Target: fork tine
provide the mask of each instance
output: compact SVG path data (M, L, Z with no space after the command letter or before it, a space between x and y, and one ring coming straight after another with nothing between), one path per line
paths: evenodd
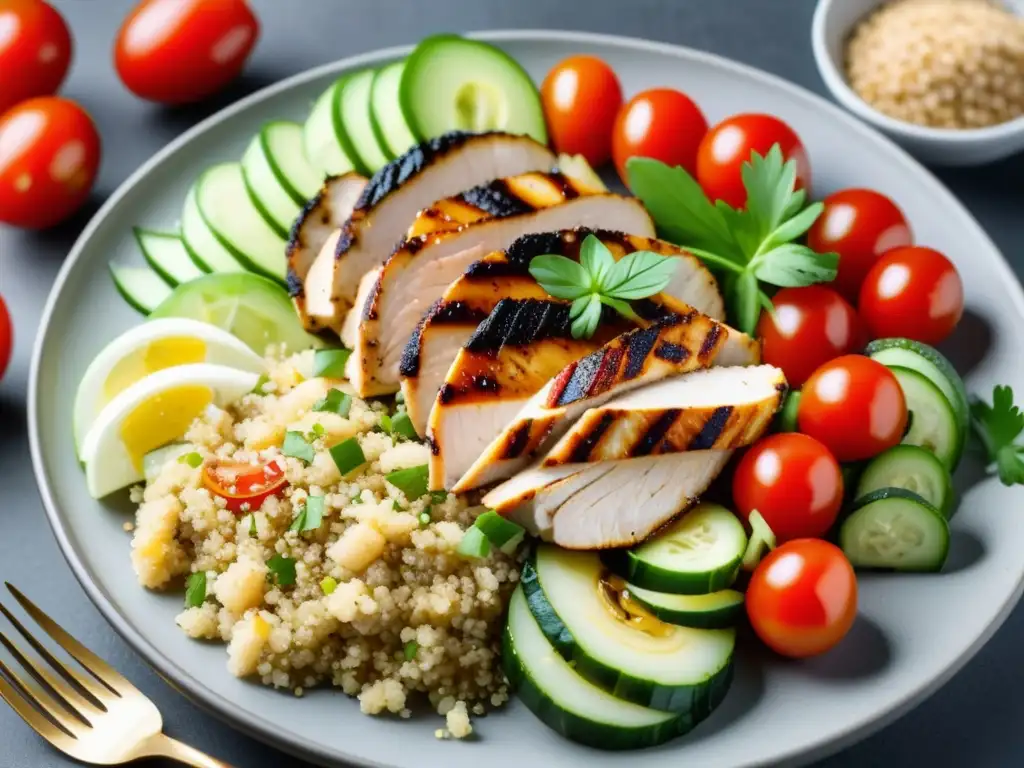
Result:
M111 694L106 688L90 678L82 675L64 664L36 639L12 613L0 601L0 611L22 636L49 665L71 683L72 687L77 687L76 692L84 702L106 712L106 706L102 703L102 698L108 698ZM10 648L9 642L0 632L0 640Z
M19 664L40 683L46 694L60 705L70 714L78 718L84 725L92 727L92 723L80 710L93 706L66 681L59 680L44 668L34 662L21 651L4 633L0 632L0 641L8 650Z
M76 739L54 725L34 708L19 691L0 675L0 695L28 725L59 749L67 749Z
M0 659L0 692L8 703L35 729L48 738L55 732L70 738L75 738L75 731L84 728L83 724L72 716L50 706L43 700ZM14 703L19 700L25 705L20 708ZM42 727L45 722L49 729ZM4 680L5 675L9 680Z
M128 680L76 640L11 584L4 582L7 588L27 613L29 613L42 629L98 681L116 695L121 696L115 685L134 692L136 690Z

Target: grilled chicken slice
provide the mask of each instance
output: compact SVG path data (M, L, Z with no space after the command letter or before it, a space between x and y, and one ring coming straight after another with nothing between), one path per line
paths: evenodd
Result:
M492 181L437 203L416 218L434 226L430 232L410 238L389 257L365 305L357 302L349 314L359 315L348 372L353 386L362 397L396 392L399 387L399 363L406 344L425 312L470 265L488 253L509 247L521 235L553 231L574 226L603 226L641 234L654 234L654 225L642 205L634 198L600 193L557 172L528 174ZM439 233L435 227L438 222L445 228Z
M410 417L419 434L424 434L431 409L452 363L479 324L503 298L525 299L548 297L529 273L529 263L535 255L557 253L578 260L580 245L587 235L594 234L605 244L617 259L634 250L647 250L680 258L679 267L665 293L713 317L722 317L722 302L715 279L698 260L677 247L660 240L602 230L577 229L521 237L504 252L491 254L469 268L466 273L450 286L413 332L403 354L400 365L403 392Z
M316 332L327 328L336 329L341 318L337 316L330 301L330 289L333 279L334 252L342 225L348 220L368 180L359 174L352 172L327 179L320 191L306 206L293 226L286 251L288 289L302 323L308 331Z
M538 464L514 476L485 495L482 503L523 526L532 534L573 549L594 549L624 546L640 541L680 512L694 504L724 467L732 451L702 451L544 468Z
M368 271L383 264L401 240L418 212L436 201L490 180L535 171L550 170L555 164L555 157L547 148L528 137L499 133L473 134L455 131L420 144L380 169L364 189L349 220L344 225L336 247L331 299L342 313L352 307L360 279Z
M451 490L459 494L510 477L527 465L534 456L546 453L584 412L639 387L670 377L702 369L726 356L727 350L736 349L732 356L751 364L758 363L758 346L750 337L694 311L683 315L670 315L645 329L633 329L580 360L571 363L547 383L502 430Z
M632 391L586 411L543 458L543 466L635 458L643 456L713 449L731 449L748 445L763 434L780 405L787 388L784 373L772 365L749 367L712 368L664 380Z

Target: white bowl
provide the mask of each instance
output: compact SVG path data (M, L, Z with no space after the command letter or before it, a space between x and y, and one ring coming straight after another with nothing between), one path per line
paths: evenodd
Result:
M845 42L856 23L886 0L819 0L812 23L812 45L817 67L826 85L840 104L887 135L921 160L934 165L957 166L977 165L1001 159L1024 149L1024 117L994 126L977 129L948 129L932 128L901 121L879 112L857 95L847 83L843 65Z

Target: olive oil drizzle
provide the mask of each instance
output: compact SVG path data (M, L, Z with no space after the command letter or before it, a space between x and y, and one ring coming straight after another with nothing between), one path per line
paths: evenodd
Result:
M621 578L609 572L603 572L598 581L598 590L606 607L614 618L625 623L631 627L655 637L664 637L673 633L673 626L661 621L632 598L629 592L627 583Z

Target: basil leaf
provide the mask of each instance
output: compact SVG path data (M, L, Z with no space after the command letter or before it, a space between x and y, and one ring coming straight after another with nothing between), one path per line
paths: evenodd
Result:
M414 501L427 493L429 471L428 464L414 467L392 471L385 476L386 481L400 490L409 501Z
M762 255L752 263L752 273L761 281L781 287L799 287L817 283L830 281L835 279L839 255L834 253L819 254L807 247L796 243L786 243Z
M637 315L628 302L608 296L602 295L599 298L601 303L613 309L623 317L639 325L644 321Z
M282 448L282 453L286 456L297 458L308 464L314 460L315 452L313 448L307 441L305 437L301 432L293 431L286 432Z
M289 586L294 584L296 579L296 560L285 556L277 554L267 561L267 566L274 581L280 586Z
M760 248L764 251L770 251L781 245L792 241L806 233L820 215L824 207L822 203L818 202L813 204L791 218L782 222L775 230L770 233Z
M728 291L730 312L737 328L749 335L754 335L760 312L760 295L757 279L753 272L747 271L735 277L730 283Z
M636 251L626 256L615 264L611 277L615 281L614 286L605 292L614 298L629 300L647 298L661 292L669 283L679 264L679 259L647 251Z
M545 291L556 298L567 300L579 298L591 291L591 277L583 266L572 259L559 255L537 255L530 261L529 272Z
M570 311L570 317L574 316L573 311L579 306L576 316L572 319L571 330L572 336L577 339L588 339L593 336L600 322L602 305L600 298L597 294L592 294L585 299L577 299ZM585 301L585 304L577 304Z
M334 413L344 418L349 415L352 403L351 396L335 388L331 388L325 397L314 403L312 410L316 412L329 412Z
M312 371L313 377L322 377L338 379L345 378L345 365L352 351L344 348L320 349L315 352Z
M199 571L189 575L186 581L185 603L187 607L200 607L204 602L206 597L207 581L206 571Z
M605 290L605 279L608 274L615 266L616 262L607 246L591 233L585 237L580 249L580 264L587 272L591 281L591 285Z
M344 476L366 463L365 455L357 439L353 436L329 449L330 454L340 473Z

